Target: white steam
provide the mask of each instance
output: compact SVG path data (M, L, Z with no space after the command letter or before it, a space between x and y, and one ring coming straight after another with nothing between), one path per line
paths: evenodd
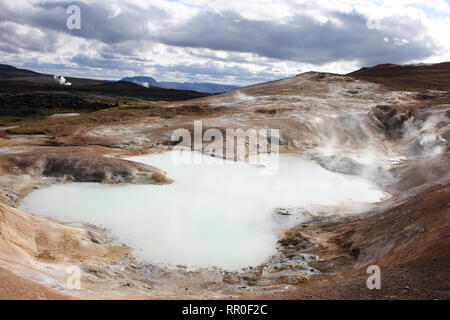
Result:
M403 130L403 138L413 140L410 150L411 153L417 156L426 157L433 157L442 154L447 148L447 142L439 133L438 124L443 118L442 114L434 114L428 117L424 120L420 120L413 118L404 123Z
M61 85L67 86L71 86L72 84L65 79L64 76L60 75L54 75L54 80Z
M254 97L246 94L240 91L236 91L234 94L234 98L239 101L241 102L248 103L252 103L256 101L257 99Z

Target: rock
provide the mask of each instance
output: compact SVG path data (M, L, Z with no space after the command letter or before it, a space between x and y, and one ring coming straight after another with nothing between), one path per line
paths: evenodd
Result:
M383 127L387 136L392 139L396 139L401 138L403 131L403 125L405 121L409 118L407 115L403 115L399 114L395 108L391 106L387 105L379 105L371 109L374 116Z
M111 274L110 273L107 268L100 265L90 264L92 265L89 265L84 268L86 272L91 274L97 277L97 278L111 280L112 278Z
M228 273L223 276L222 281L229 284L238 284L240 282L238 277L231 273Z
M282 208L277 208L276 207L275 212L280 215L286 216L293 215L290 213L290 209Z
M173 180L166 177L163 173L159 172L155 172L157 173L153 173L151 177L153 181L153 184L169 184L173 182Z
M39 259L46 260L54 260L55 258L53 254L47 250L46 250L42 252L37 256Z
M12 193L8 191L3 191L5 190L0 189L0 202L2 202L8 205L14 206L15 205L18 203L18 199L19 199L17 194Z
M293 274L288 274L276 275L269 277L265 278L273 283L294 285L304 283L309 279L308 277L300 273L291 273Z
M97 244L100 244L106 242L102 239L100 239L99 235L91 231L87 231L86 233L89 239L93 242Z
M173 181L166 177L163 171L151 166L126 160L92 155L61 152L62 153L54 153L26 155L13 155L6 157L11 161L16 163L18 167L24 168L27 173L34 175L41 175L58 178L70 177L76 182L92 182L109 183L113 184L118 183L150 184L168 184Z
M297 229L292 229L287 231L284 235L278 242L278 244L284 247L295 247L299 249L305 248L311 244L311 241L307 238Z

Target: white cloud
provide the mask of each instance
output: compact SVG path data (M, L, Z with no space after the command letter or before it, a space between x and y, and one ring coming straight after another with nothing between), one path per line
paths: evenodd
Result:
M65 25L67 1L16 0L0 2L0 49L2 63L26 66L44 72L57 73L60 68L67 68L65 74L98 78L119 78L130 74L154 76L157 80L178 81L209 81L244 84L279 78L311 70L346 73L365 65L384 62L437 62L450 59L450 6L445 0L401 0L397 1L331 0L306 1L302 0L188 0L170 1L114 0L110 1L86 0L78 2L82 9L82 29L78 31L66 30ZM368 18L374 19L378 27L370 30L365 23Z

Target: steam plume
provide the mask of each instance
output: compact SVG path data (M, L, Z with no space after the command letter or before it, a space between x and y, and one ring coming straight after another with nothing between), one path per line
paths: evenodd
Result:
M62 75L54 75L54 77L55 81L59 83L60 85L71 86L71 83L66 80Z

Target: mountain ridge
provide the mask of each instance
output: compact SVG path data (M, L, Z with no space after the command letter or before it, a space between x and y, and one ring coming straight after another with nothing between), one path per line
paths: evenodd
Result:
M232 91L241 88L238 86L204 82L158 82L152 77L138 76L133 77L126 77L121 79L121 81L126 81L135 83L141 85L145 86L149 86L167 89L185 90L196 91L206 93L219 93Z
M81 95L88 96L102 95L111 96L133 97L143 99L150 101L179 101L205 97L209 95L208 93L203 93L190 90L174 90L156 87L150 87L146 88L140 85L131 82L102 80L98 79L80 78L65 76L56 77L52 74L46 74L19 68L5 64L0 64L0 99L2 94L26 95L35 94L49 94L54 99L69 94L77 96ZM30 103L33 105L43 102L39 100L34 101L26 97L28 105Z

